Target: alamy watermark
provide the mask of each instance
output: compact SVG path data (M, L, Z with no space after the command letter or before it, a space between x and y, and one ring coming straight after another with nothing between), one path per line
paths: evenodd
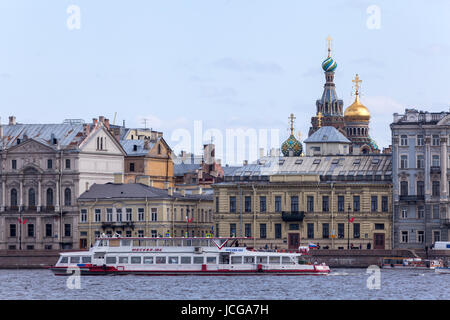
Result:
M366 273L371 275L367 278L366 285L368 290L377 290L381 289L381 272L379 266L375 265L371 265L367 268Z
M367 28L372 30L381 28L381 8L377 5L371 5L366 9L366 13L369 15L366 21L366 24Z
M68 267L65 273L72 274L67 278L66 283L67 288L72 290L75 289L81 289L81 272L79 267Z
M81 27L81 10L79 6L75 5L69 5L66 11L69 15L66 21L67 28L70 30L79 30Z

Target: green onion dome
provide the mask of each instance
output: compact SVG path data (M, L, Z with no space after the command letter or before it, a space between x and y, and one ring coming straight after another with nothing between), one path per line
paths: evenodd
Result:
M297 157L301 155L303 150L301 142L296 139L292 133L287 140L282 144L281 149L282 152L284 156L288 157L289 156L295 156Z
M337 63L329 56L328 58L323 61L322 66L323 70L326 72L334 72L337 67Z

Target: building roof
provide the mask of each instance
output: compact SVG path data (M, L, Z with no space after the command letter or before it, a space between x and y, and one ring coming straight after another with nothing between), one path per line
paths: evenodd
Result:
M246 165L236 170L230 175L225 177L225 183L233 181L261 181L268 180L270 176L277 175L319 175L325 180L348 181L368 180L375 181L379 180L392 181L392 159L391 155L385 154L377 154L375 155L356 155L334 156L316 156L294 157L265 157L252 164Z
M148 154L150 150L154 147L155 143L156 142L152 142L148 141L149 147L148 145L148 149L144 149L145 141L146 140L121 140L120 143L128 156L144 156Z
M183 176L187 173L192 173L199 169L201 169L201 165L199 164L183 163L179 163L181 164L174 164L174 176Z
M319 129L304 141L304 143L350 143L352 142L348 139L341 133L335 128L331 126L324 126Z
M170 196L168 190L152 187L142 184L129 184L107 183L105 184L94 184L78 198L81 200L96 200L119 199L171 199L212 200L212 194L185 194L184 197L181 193L175 192Z

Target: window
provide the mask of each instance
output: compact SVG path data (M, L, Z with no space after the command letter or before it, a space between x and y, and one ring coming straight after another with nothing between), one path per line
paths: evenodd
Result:
M282 235L282 228L281 224L276 224L274 225L275 227L275 239L281 239Z
M408 195L408 182L406 181L401 181L400 186L400 195L403 196L404 196Z
M417 191L416 189L417 195L419 195L423 196L424 194L424 182L422 181L417 181Z
M344 212L345 208L345 205L344 196L338 196L338 212Z
M400 160L400 168L403 169L407 169L408 167L408 156L406 155L401 155Z
M299 224L295 223L293 224L289 224L289 230L299 230Z
M113 220L113 212L112 208L107 208L106 211L106 221L108 222L112 222Z
M10 224L10 228L9 237L16 237L16 235L17 225L15 224Z
M408 142L407 135L401 135L400 138L400 145L403 146L407 146L408 144Z
M418 206L417 209L417 217L418 219L422 219L424 218L425 210L424 212L424 207L422 206Z
M138 221L142 222L143 220L144 222L145 218L144 208L138 208Z
M70 169L71 167L71 163L70 159L66 159L65 162L65 167L66 169Z
M432 210L432 218L435 219L439 219L439 205L433 205Z
M64 224L64 236L67 237L71 237L71 224Z
M291 196L291 211L294 212L298 212L299 208L298 206L299 204L298 200L298 196Z
M101 222L101 209L95 209L95 222Z
M157 218L157 208L151 208L151 221L155 221L159 220Z
M424 155L417 155L417 168L419 169L423 169L424 167Z
M45 227L45 237L52 237L53 235L52 228L52 224L46 224Z
M307 196L307 211L310 212L314 212L314 197L312 196Z
M408 216L407 208L402 208L401 211L401 217L402 219L406 219Z
M236 235L236 224L230 224L230 237L235 237Z
M47 197L47 201L46 203L47 207L52 207L54 205L53 198L53 190L52 188L48 188L46 192Z
M424 231L417 231L417 242L420 243L424 243L425 238Z
M17 190L13 188L12 190L11 188L10 195L10 203L11 207L17 207L18 202L17 201Z
M129 262L129 258L127 257L120 257L118 258L119 260L119 264L128 264Z
M179 259L178 256L171 256L169 257L168 258L168 263L171 264L178 264Z
M28 237L34 237L34 224L29 223L28 225L27 223L27 231L28 231L27 233Z
M266 212L266 196L260 196L260 212Z
M121 208L117 208L116 211L116 221L118 222L122 222L122 210Z
M329 196L323 196L322 199L322 211L324 212L328 212L329 210Z
M229 200L230 204L229 203L230 207L230 211L231 213L235 213L236 211L236 197L234 196L230 196Z
M141 264L141 260L142 260L140 256L132 256L131 259L131 264ZM158 257L156 258L158 262L158 258L164 258L165 260L165 257Z
M360 196L353 196L353 211L358 212L360 211Z
M345 227L343 223L339 223L338 226L338 237L339 239L343 239L345 236Z
M378 209L378 196L371 196L371 210L372 212L376 212Z
M441 241L440 233L441 232L436 230L434 231L433 232L433 243L436 242Z
M190 256L181 256L180 263L183 264L191 264L192 262L192 260Z
M28 206L30 207L34 207L36 206L35 197L35 192L34 188L30 188L28 191Z
M194 256L193 259L193 264L203 264L204 262L204 257L198 256Z
M65 188L64 193L64 205L67 206L71 206L71 189L69 188Z
M439 146L440 144L440 140L439 135L432 135L432 145L435 146Z
M308 239L313 239L314 237L314 224L312 223L308 223L307 226L307 235Z
M252 211L251 206L251 197L249 196L245 196L245 212L250 212Z
M386 196L382 196L382 212L387 212L388 210L388 197Z
M440 181L432 181L432 196L440 196Z
M403 243L408 243L408 231L401 231L401 237L400 242Z
M432 167L440 167L440 159L439 155L432 155Z
M251 237L251 224L245 224L244 229L245 227L245 237Z
M47 169L52 169L53 167L53 163L52 159L48 159L47 162Z
M260 237L261 239L265 239L267 237L266 230L266 224L260 224Z
M131 162L130 164L129 162L129 170L130 172L134 172L135 170L135 164Z
M87 222L87 211L86 209L82 209L80 215L80 222Z
M360 238L360 224L358 223L353 223L353 238L358 239Z
M132 209L130 208L126 208L126 221L130 221L134 220L132 218Z
M384 224L375 224L375 230L384 230Z
M281 196L275 196L275 212L280 212L282 211Z
M423 135L417 135L417 141L416 139L417 143L417 146L423 146L424 144L424 140Z
M322 238L327 239L329 238L329 224L327 223L323 223L322 226Z

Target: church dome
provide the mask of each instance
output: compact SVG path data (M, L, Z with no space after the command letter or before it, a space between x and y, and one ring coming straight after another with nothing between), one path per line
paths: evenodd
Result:
M354 103L348 107L346 109L344 113L344 117L356 120L360 120L369 121L370 119L370 113L368 109L361 103L359 99L359 95L356 95L356 97Z
M283 155L287 157L291 156L295 156L297 157L301 155L303 150L301 142L296 139L292 133L287 140L282 144L281 149Z
M334 72L337 67L337 63L329 56L328 58L323 61L322 66L323 70L326 72Z

